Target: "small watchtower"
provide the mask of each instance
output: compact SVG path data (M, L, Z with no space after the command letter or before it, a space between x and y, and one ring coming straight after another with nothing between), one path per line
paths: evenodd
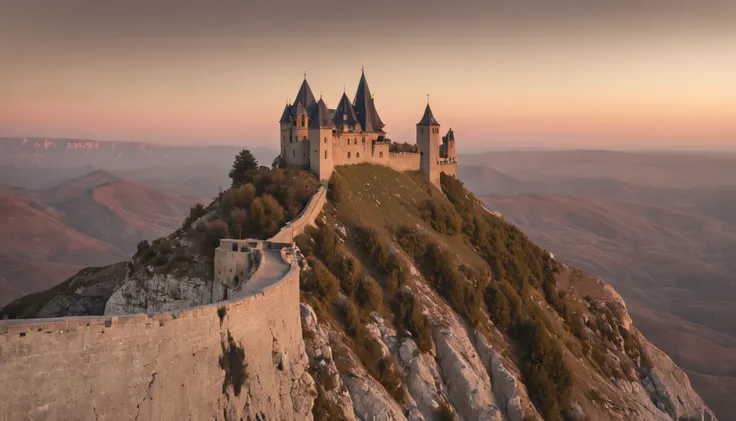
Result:
M430 183L440 186L440 168L439 170L441 136L440 131L440 125L434 116L428 101L423 117L416 126L416 141L420 154L420 169L427 178Z

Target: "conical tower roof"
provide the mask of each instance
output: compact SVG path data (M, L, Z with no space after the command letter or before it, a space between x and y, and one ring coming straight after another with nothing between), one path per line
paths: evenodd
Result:
M298 105L301 104L306 110L310 110L311 108L316 102L315 98L309 85L305 78L296 96L293 104L291 108L291 114L294 115L296 114Z
M454 137L454 131L450 128L447 133L444 137L443 139L446 140L455 140Z
M428 103L425 109L424 115L420 121L417 125L435 125L439 126L440 125L433 115L430 105Z
M288 123L291 112L291 108L289 104L286 104L284 110L280 119L280 123Z
M334 124L330 117L330 113L324 101L320 98L318 102L313 105L313 109L310 113L311 119L310 117L309 128L311 129L326 128L330 128L334 127Z
M355 110L362 127L365 132L382 132L384 125L379 116L375 107L374 101L367 82L364 72L362 73L354 101Z
M360 126L359 120L355 110L353 106L349 100L346 94L344 93L335 111L333 120L336 126L340 127L347 126Z

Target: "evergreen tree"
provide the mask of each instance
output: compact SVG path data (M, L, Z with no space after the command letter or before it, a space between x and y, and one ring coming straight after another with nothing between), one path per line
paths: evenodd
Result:
M236 187L249 181L251 178L254 171L258 169L258 163L253 154L249 150L245 149L236 155L232 168L229 173L229 177L231 178L233 187Z

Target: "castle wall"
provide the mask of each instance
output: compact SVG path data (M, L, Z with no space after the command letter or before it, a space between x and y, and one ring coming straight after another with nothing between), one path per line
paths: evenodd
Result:
M267 419L295 419L294 409L298 405L281 405L290 398L293 379L305 375L296 360L304 354L299 313L299 266L293 263L283 279L242 300L224 302L193 308L176 313L114 317L76 317L61 319L10 320L0 322L0 417L4 420L178 420L194 419L222 420L225 412L237 418L254 419L256 411L268 414ZM246 373L251 373L239 396L235 396L230 386L227 397L222 391L226 373L219 365L229 336L245 350ZM222 321L218 315L218 307L226 310Z
M340 136L335 138L333 147L334 153L334 166L367 163L388 166L389 160L389 147L388 143L379 143L375 142L378 136L377 134L344 133Z
M455 177L457 177L457 168L458 166L457 161L453 161L455 162L441 163L438 166L439 172Z
M221 247L215 250L215 262L214 281L230 288L234 288L250 277L253 269L257 268L258 264L260 251L256 250L233 251L228 247L223 247L221 243Z
M389 153L389 167L396 171L420 171L420 153L408 153L402 152L400 153Z
M310 199L305 208L299 216L286 224L279 232L267 241L273 242L292 243L295 237L303 233L306 227L314 224L316 219L322 210L327 198L327 189L324 183Z

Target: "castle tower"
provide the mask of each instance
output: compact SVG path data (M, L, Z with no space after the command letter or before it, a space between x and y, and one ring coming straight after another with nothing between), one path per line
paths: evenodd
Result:
M294 103L289 106L289 114L287 118L285 108L280 121L282 149L282 156L285 160L287 165L304 166L309 166L309 121L310 117L309 112L316 103L316 101L307 81L306 76L295 98Z
M442 144L440 148L440 158L441 158L449 162L455 162L457 157L456 152L456 148L454 135L454 131L450 128L446 135L442 137Z
M440 174L439 163L440 157L439 153L441 140L440 125L433 115L433 113L428 102L423 117L417 125L416 140L420 153L420 168L429 182L435 185L439 188L440 184Z
M333 145L333 129L335 129L335 124L331 117L330 112L322 98L320 98L319 102L314 104L309 125L310 163L310 170L322 180L329 180L334 168Z

